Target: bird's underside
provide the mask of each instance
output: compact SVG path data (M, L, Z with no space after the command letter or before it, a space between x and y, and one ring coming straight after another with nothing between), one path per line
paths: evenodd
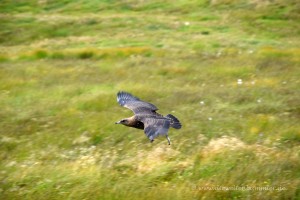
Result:
M165 135L170 145L170 140L168 136L168 131L170 126L177 129L181 129L181 124L177 118L170 114L164 116L156 112L158 110L156 106L150 103L142 101L138 98L126 92L118 92L117 96L117 100L120 105L129 109L133 111L135 115L131 117L123 119L116 123L135 128L140 129L144 129L145 134L149 139L152 143L157 136L161 135Z

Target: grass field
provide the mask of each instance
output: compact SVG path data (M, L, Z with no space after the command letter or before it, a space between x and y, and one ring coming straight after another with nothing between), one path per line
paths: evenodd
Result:
M0 6L0 199L79 199L223 199L300 199L300 18L300 3L296 0L250 0L136 1L65 0L61 1L39 0L12 1L2 0ZM168 146L165 137L159 137L151 144L142 131L113 124L118 120L132 115L130 110L120 107L116 101L116 92L124 90L156 105L164 115L171 113L179 118L183 126L180 130L170 129L169 134L172 144Z

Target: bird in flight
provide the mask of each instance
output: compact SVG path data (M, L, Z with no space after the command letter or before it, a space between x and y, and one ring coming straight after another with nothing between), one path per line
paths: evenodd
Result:
M170 139L168 136L168 131L171 126L176 129L180 129L182 126L179 120L174 116L170 114L164 116L156 112L158 109L156 106L150 103L143 101L129 93L123 91L117 92L117 101L120 105L129 109L134 112L134 116L120 120L115 124L123 124L123 125L139 129L143 129L146 135L152 143L155 140L153 139L161 135L167 136L166 137L170 146Z

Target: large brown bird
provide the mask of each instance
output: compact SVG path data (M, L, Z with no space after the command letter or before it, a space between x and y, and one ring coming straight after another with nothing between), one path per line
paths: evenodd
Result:
M123 125L139 129L144 129L144 132L152 143L156 137L160 135L165 135L168 141L169 146L170 144L170 139L168 136L168 130L171 126L176 129L180 129L181 125L180 121L174 116L170 114L164 116L156 112L158 109L156 106L150 103L142 101L138 98L134 96L129 93L123 91L117 92L117 100L120 105L129 109L133 111L135 115L131 117L120 120L115 124L123 124Z

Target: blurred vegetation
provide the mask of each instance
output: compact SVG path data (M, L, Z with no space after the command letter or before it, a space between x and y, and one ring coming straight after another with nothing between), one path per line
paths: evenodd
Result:
M300 193L300 89L300 3L296 0L235 0L151 1L45 0L34 0L16 1L2 0L0 6L0 106L0 199L214 199L300 199ZM172 113L180 119L183 125L182 130L171 129L169 133L172 143L169 147L165 138L160 137L150 144L142 131L115 125L116 120L132 115L131 111L120 107L116 101L116 92L124 90L156 105L162 114ZM223 187L254 187L250 190L234 189L227 190Z

